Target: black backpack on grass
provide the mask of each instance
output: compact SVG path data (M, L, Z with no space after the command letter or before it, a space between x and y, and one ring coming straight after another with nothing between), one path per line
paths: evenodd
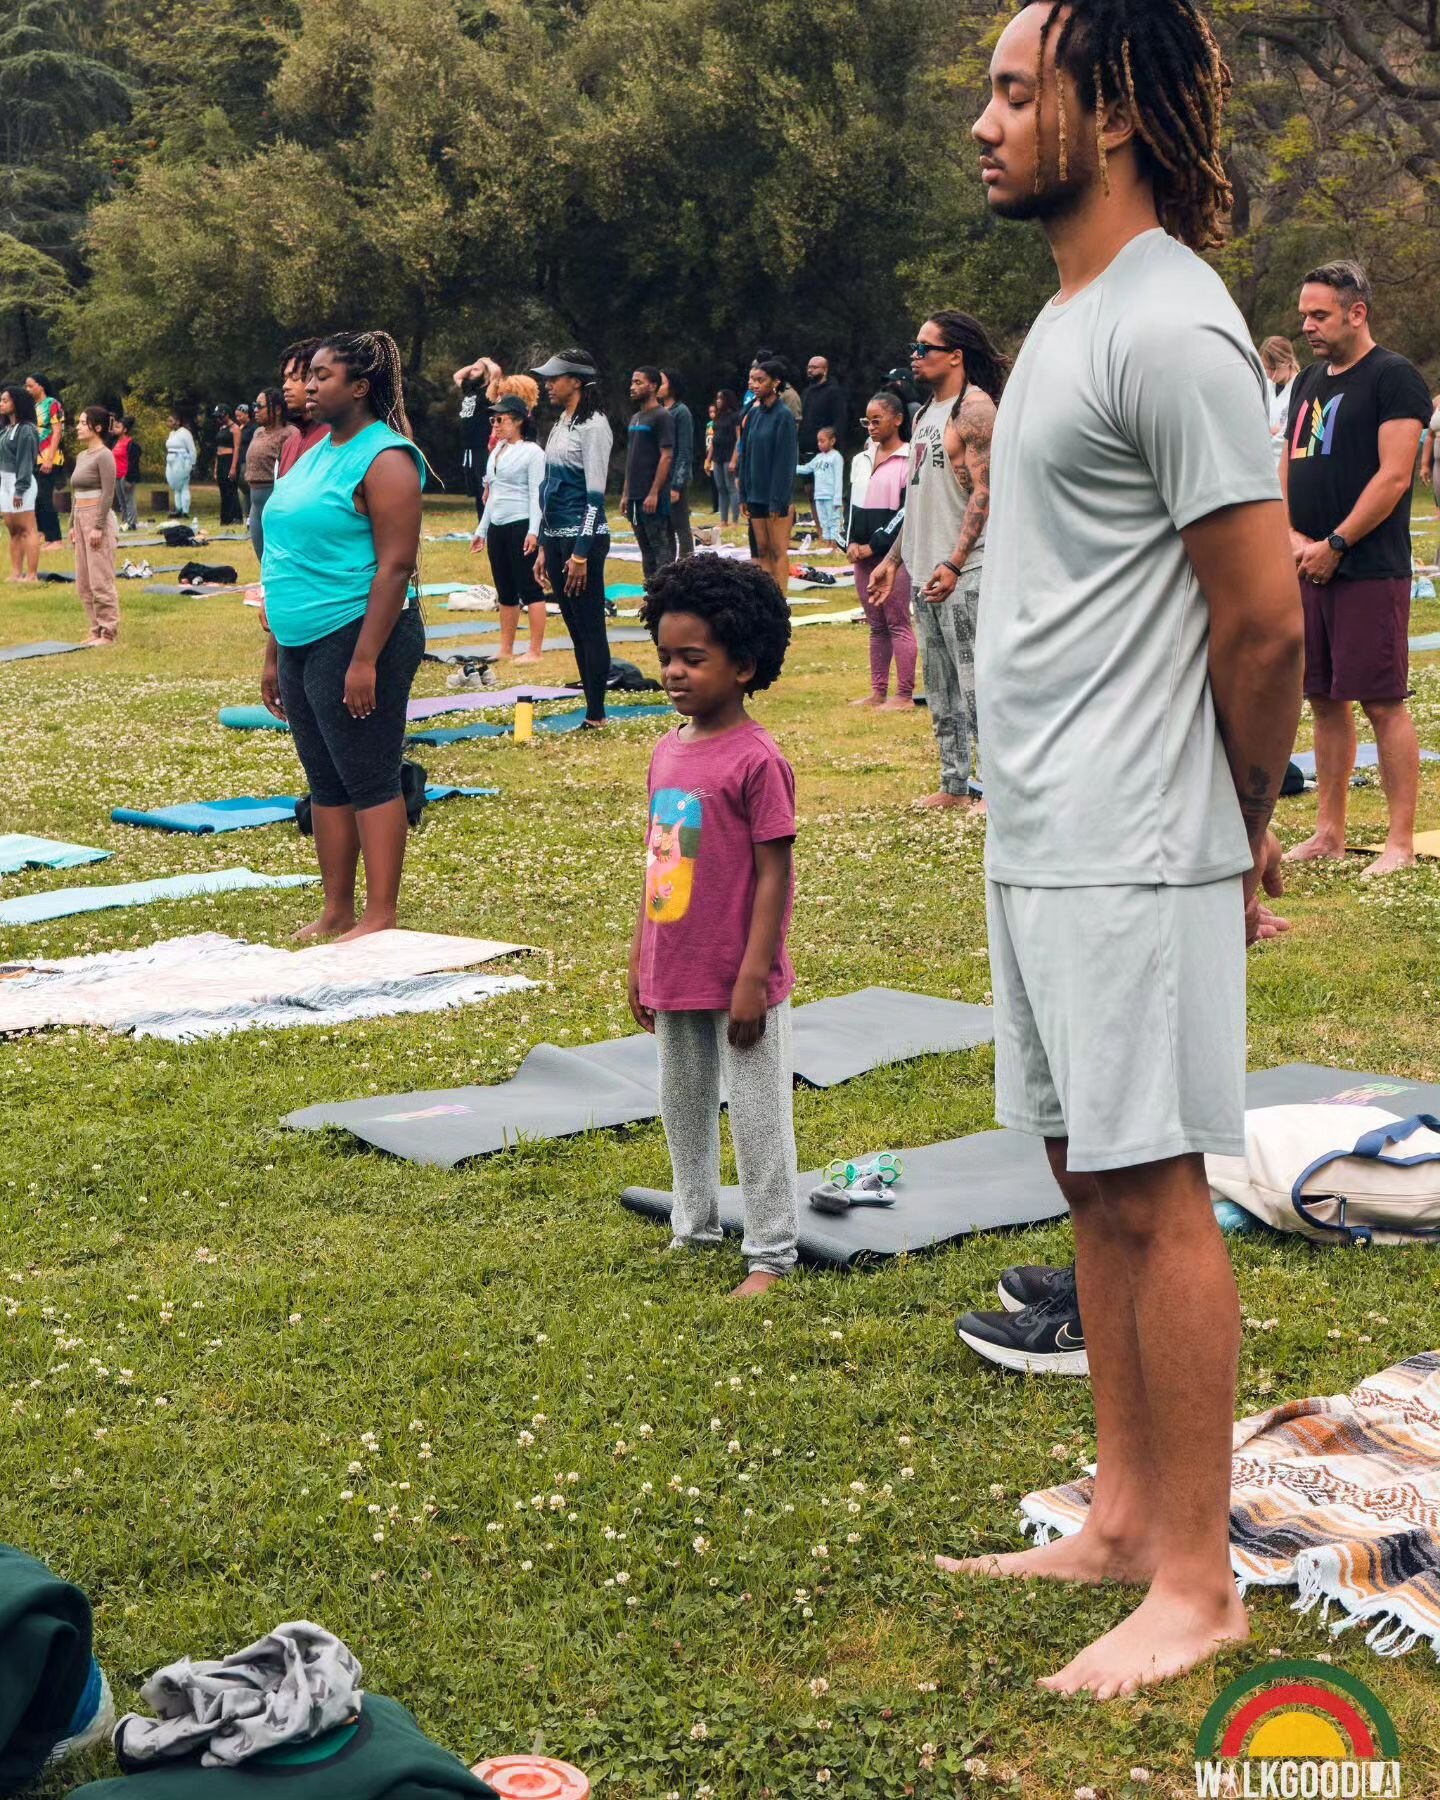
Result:
M423 766L405 759L401 766L402 797L405 802L408 826L413 830L419 828L426 803L427 773ZM295 806L297 828L302 836L313 836L312 803L308 794L298 799Z

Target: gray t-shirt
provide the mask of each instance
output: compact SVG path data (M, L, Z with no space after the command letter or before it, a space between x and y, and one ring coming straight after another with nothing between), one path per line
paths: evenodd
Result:
M992 511L976 645L976 683L988 810L986 869L992 880L1021 886L1196 885L1242 873L1252 860L1216 720L1208 676L1208 612L1179 531L1230 504L1279 499L1264 375L1241 316L1213 269L1158 227L1129 242L1098 279L1067 302L1045 307L1024 343L999 408L992 449Z
M944 434L955 401L930 401L914 419L905 502L905 515L900 556L918 592L939 564L953 556L969 497L955 476L945 449ZM984 531L965 562L965 569L979 568L983 562Z

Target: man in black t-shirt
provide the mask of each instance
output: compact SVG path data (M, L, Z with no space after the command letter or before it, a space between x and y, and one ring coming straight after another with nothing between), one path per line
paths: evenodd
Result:
M1306 659L1304 691L1314 713L1319 815L1315 835L1289 852L1286 860L1337 858L1345 853L1347 792L1357 750L1352 703L1359 702L1374 731L1390 819L1386 846L1362 874L1368 878L1411 866L1419 768L1418 739L1408 711L1408 635L1411 583L1410 514L1417 446L1431 410L1422 376L1404 357L1376 346L1369 324L1371 288L1360 264L1343 260L1314 270L1304 280L1299 301L1304 333L1317 360L1294 381L1281 471L1305 613Z
M622 509L633 525L642 556L644 580L675 559L675 544L669 521L670 499L669 477L674 460L676 436L673 414L659 402L658 393L662 378L660 369L646 365L633 371L629 392L638 409L629 421Z

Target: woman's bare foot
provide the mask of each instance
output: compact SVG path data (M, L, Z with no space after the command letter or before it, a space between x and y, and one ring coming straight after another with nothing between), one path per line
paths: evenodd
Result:
M1416 866L1416 857L1413 851L1388 846L1381 854L1361 871L1361 880L1369 880L1379 878Z
M906 711L910 712L914 710L913 698L903 697L897 695L884 700L882 704L882 710Z
M1053 1539L1048 1543L1022 1551L958 1559L937 1555L934 1560L937 1568L946 1573L993 1579L1035 1580L1042 1579L1084 1584L1116 1583L1145 1586L1154 1578L1158 1553L1145 1541L1128 1542L1108 1537L1103 1540L1086 1528L1078 1533Z
M742 1299L762 1295L783 1279L779 1274L767 1270L758 1270L751 1273L730 1292L729 1299Z
M532 651L517 656L513 659L515 667L538 664L542 659L542 652Z
M368 908L356 923L337 938L337 942L353 941L378 932L396 928L397 921L395 913L382 914L372 913Z
M1302 862L1343 858L1345 850L1344 843L1318 833L1310 838L1284 852L1282 860L1286 862Z
M353 909L343 914L324 913L319 919L299 928L293 935L294 941L302 943L323 941L335 938L349 932L355 925L356 919Z
M1088 1693L1102 1701L1132 1694L1141 1688L1174 1678L1209 1659L1228 1645L1245 1641L1249 1635L1248 1613L1232 1585L1227 1593L1205 1600L1186 1589L1153 1590L1121 1624L1092 1643L1058 1673L1040 1680L1039 1685L1060 1694Z
M881 695L871 694L848 703L853 707L860 708L879 708L885 704L885 697Z

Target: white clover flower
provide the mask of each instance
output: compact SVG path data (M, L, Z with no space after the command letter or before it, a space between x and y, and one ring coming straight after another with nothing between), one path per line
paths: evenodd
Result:
M899 1472L901 1480L909 1480L913 1479L915 1475L915 1471L913 1467L905 1466Z
M651 1425L642 1423L638 1429L638 1435L642 1438L648 1439L654 1435L654 1429Z
M733 1455L737 1455L741 1454L742 1448L740 1441L737 1439L732 1439L727 1444L727 1454Z
M830 1691L830 1685L827 1679L821 1675L810 1679L808 1684L810 1693L814 1697L822 1697Z
M710 1546L708 1538L702 1535L697 1535L692 1541L692 1547L696 1554L703 1555L709 1550Z
M372 1533L372 1540L376 1543L382 1543L385 1539L385 1530L381 1528Z
M292 1312L288 1317L288 1323L292 1326L298 1326L302 1321L303 1315L299 1312Z
M616 1584L620 1586L628 1585L630 1578L629 1572L623 1570L618 1572L615 1577Z
M816 1782L821 1785L826 1785L831 1781L832 1773L828 1767L821 1767L816 1772Z
M523 1572L529 1572L533 1570L534 1565L532 1560L527 1559L521 1563L520 1567Z
M829 1554L828 1545L820 1543L812 1546L810 1553L812 1557L818 1560L823 1560L828 1558Z
M691 1726L689 1735L693 1741L702 1741L708 1738L709 1734L708 1727L703 1719Z
M1143 1766L1138 1766L1130 1768L1129 1775L1129 1780L1137 1785L1147 1785L1151 1779L1151 1772Z
M528 1447L534 1444L536 1440L533 1433L527 1430L522 1429L517 1436L517 1443L522 1447Z

